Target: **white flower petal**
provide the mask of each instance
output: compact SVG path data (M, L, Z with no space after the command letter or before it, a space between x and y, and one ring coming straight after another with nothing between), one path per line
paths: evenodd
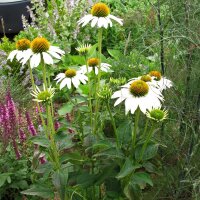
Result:
M64 78L61 82L60 86L60 90L64 87L66 87L64 86L68 84L67 83L69 80L72 81L68 78ZM69 89L70 89L70 88L69 87Z
M58 47L56 46L50 46L49 50L47 51L49 52L53 52L63 55L66 53Z
M79 78L78 80L76 77L72 77L72 82L75 87L76 87L77 89L80 84Z
M65 78L65 73L59 73L54 80L61 79Z
M57 59L61 59L61 56L54 51L48 51L49 55L50 54Z
M30 49L28 49L24 55L23 59L21 61L22 65L25 65L26 63L30 58L33 54L32 50Z
M103 27L104 19L103 21L104 18L103 17L99 17L98 19L98 23L97 24L98 28L99 28Z
M93 27L97 24L98 18L99 17L94 17L91 23L91 27Z
M33 55L30 60L30 64L31 68L37 67L40 63L41 59L41 57L40 53L36 54L33 54Z
M49 64L47 65L52 65L53 64L53 60L51 56L47 53L46 52L42 52L43 57L44 61L44 63Z
M115 15L110 15L106 16L109 17L109 18L114 20L120 24L121 25L123 25L123 20L114 16Z
M12 62L14 58L18 52L18 50L13 50L9 55L7 59L8 60L10 60Z
M98 73L98 67L94 67L95 72L96 76Z
M91 15L86 15L83 22L82 23L82 27L86 26L94 17ZM81 24L81 23L80 22L80 24Z

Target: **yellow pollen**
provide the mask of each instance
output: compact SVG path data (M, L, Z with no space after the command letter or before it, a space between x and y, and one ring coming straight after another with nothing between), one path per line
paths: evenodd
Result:
M143 75L141 78L142 81L149 82L152 80L151 76L147 75Z
M66 77L71 78L75 76L76 74L76 70L72 69L69 69L65 71L65 73Z
M158 82L161 78L162 77L160 72L158 71L152 71L148 73L150 74L148 75L156 77L156 79Z
M16 49L19 50L28 50L26 49L30 48L30 44L31 44L30 40L26 39L21 39L17 41L16 44Z
M97 58L92 58L88 59L87 63L88 61L88 66L93 67L100 65L99 64L99 59Z
M91 14L94 16L99 17L105 17L109 15L110 13L110 9L106 4L102 3L98 3L94 4L94 5L91 10Z
M132 83L131 84L129 90L130 88L130 91L134 96L139 97L145 96L148 92L149 91L149 87L146 82L145 82L141 80L137 80Z
M34 53L40 53L48 51L50 47L50 44L47 39L38 37L39 38L35 38L31 43L31 48Z

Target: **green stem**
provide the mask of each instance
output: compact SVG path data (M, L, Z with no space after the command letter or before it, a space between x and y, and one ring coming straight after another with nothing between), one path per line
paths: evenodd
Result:
M95 95L95 99L96 103L95 108L95 115L94 128L94 132L96 135L97 125L97 119L99 107L99 103L98 94L100 87L101 72L100 67L101 69L101 61L102 45L102 36L103 30L101 27L98 32L98 57L99 61L98 70L97 81Z
M106 105L109 115L111 119L111 121L114 131L116 138L117 147L119 148L119 140L116 127L115 121L110 108L109 102L107 102Z
M56 144L54 139L54 135L55 131L54 130L54 126L52 122L51 109L49 104L48 103L46 107L47 113L47 133L49 134L47 134L50 138L50 142L51 146L53 159L52 159L54 162L55 169L58 170L60 169L59 156L59 155Z
M36 102L36 106L37 106L40 118L42 122L42 125L45 129L45 124L44 119L42 115L41 109L38 102ZM30 63L29 65L29 69L31 81L33 90L36 90L36 88L33 75L32 70L30 66Z
M89 98L88 103L90 114L90 119L91 129L93 126L93 122L92 113L93 115L92 111L92 107L91 94L91 88L90 81L90 77L88 73L89 73L88 66L87 58L85 55L86 69L87 67L88 81L88 88L89 86L88 98L88 100Z
M55 132L54 125L52 116L51 107L48 102L47 104L46 107L47 120L46 133L46 134L49 138L50 136L50 147L52 154L53 158L51 159L55 162L53 163L54 165L56 170L60 169L59 154L54 138L54 137ZM42 64L43 80L45 88L46 90L48 87L47 80L47 76L46 69L44 61L43 60Z
M53 118L54 116L54 109L52 99L50 100L51 112ZM50 76L47 72L47 75L48 85L51 86L50 77Z
M45 86L45 89L49 88L48 87L47 81L46 68L44 61L43 60L42 65L43 78L43 82Z
M147 129L149 120L149 118L147 118L146 121L143 134L143 136L142 134L143 138L146 136Z
M135 148L136 138L137 134L138 124L139 120L140 112L139 108L137 108L135 116L134 124L134 128L132 134L132 145L133 151Z
M147 145L149 142L152 136L153 132L155 129L154 130L154 126L153 124L147 136L145 143L143 144L140 156L139 161L140 162L143 158L144 153L146 149Z

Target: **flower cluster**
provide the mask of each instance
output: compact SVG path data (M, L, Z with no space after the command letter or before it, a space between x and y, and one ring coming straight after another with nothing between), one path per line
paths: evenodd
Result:
M16 42L16 50L13 51L9 54L8 59L8 60L13 61L14 57L23 65L25 65L29 60L31 68L38 67L41 62L43 62L48 65L53 64L53 58L60 59L61 59L61 56L64 55L65 52L63 51L58 47L50 45L49 41L45 38L41 37L38 37L31 41L27 39L21 39Z
M114 92L114 94L110 97L113 99L117 99L114 105L115 106L116 106L122 102L125 101L125 111L126 115L130 111L132 115L138 108L145 114L150 118L156 121L161 121L166 118L167 114L167 110L161 110L162 102L164 101L164 97L163 96L162 91L173 86L172 82L168 79L162 76L160 72L156 71L152 71L145 75L135 78L131 79L127 84L123 85L119 91Z

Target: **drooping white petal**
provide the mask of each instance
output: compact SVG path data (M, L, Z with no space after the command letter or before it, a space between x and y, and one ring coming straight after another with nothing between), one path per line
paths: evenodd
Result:
M62 79L65 78L65 73L59 73L54 80Z
M57 53L54 51L49 51L47 52L53 56L53 57L57 59L61 59L61 56Z
M91 27L94 27L96 24L98 20L98 17L94 17L91 23Z
M65 88L65 84L66 85L68 81L72 81L68 78L64 78L61 82L60 87L60 91L64 86ZM69 87L69 89L70 89L70 88Z
M28 61L33 54L33 53L31 49L27 49L29 50L26 50L26 52L23 57L21 61L22 65L25 65L27 61Z
M77 22L79 25L86 22L89 23L90 19L91 21L93 16L91 14L87 14L89 15L86 15L83 17ZM88 20L89 20L89 21L88 22ZM86 24L85 23L85 25L86 25Z
M121 25L123 25L123 20L114 16L115 15L108 15L109 18L114 20L120 24Z
M63 55L66 53L58 47L56 46L50 46L49 50L47 51L49 52L53 52Z
M99 17L98 19L98 23L97 24L98 28L99 28L103 27L104 19L103 21L104 18L103 17Z
M125 100L125 97L119 97L114 104L114 106L116 106L121 103L121 102Z
M76 87L77 89L80 84L80 82L78 78L74 77L72 77L72 82L75 87Z
M127 113L131 110L132 104L132 99L131 98L127 98L125 101L125 114L129 114Z
M46 52L42 52L43 57L44 61L44 63L49 64L47 65L52 65L53 64L53 60L51 56L47 53Z
M82 24L82 27L86 26L94 17L91 15L86 15L84 20Z
M19 62L23 56L23 51L18 51L18 53L16 54L16 58Z
M95 72L96 76L98 73L98 67L94 67Z
M105 17L103 17L103 22L104 20L103 25L103 27L107 29L108 28L108 24L109 24Z
M7 59L8 60L10 60L12 62L15 56L18 52L18 50L13 50L9 55Z
M107 21L109 25L110 23L110 27L112 27L112 22L108 16L105 18Z
M36 53L38 54L33 54L33 55L30 60L30 64L31 68L37 67L40 63L41 59L41 57L40 53Z

